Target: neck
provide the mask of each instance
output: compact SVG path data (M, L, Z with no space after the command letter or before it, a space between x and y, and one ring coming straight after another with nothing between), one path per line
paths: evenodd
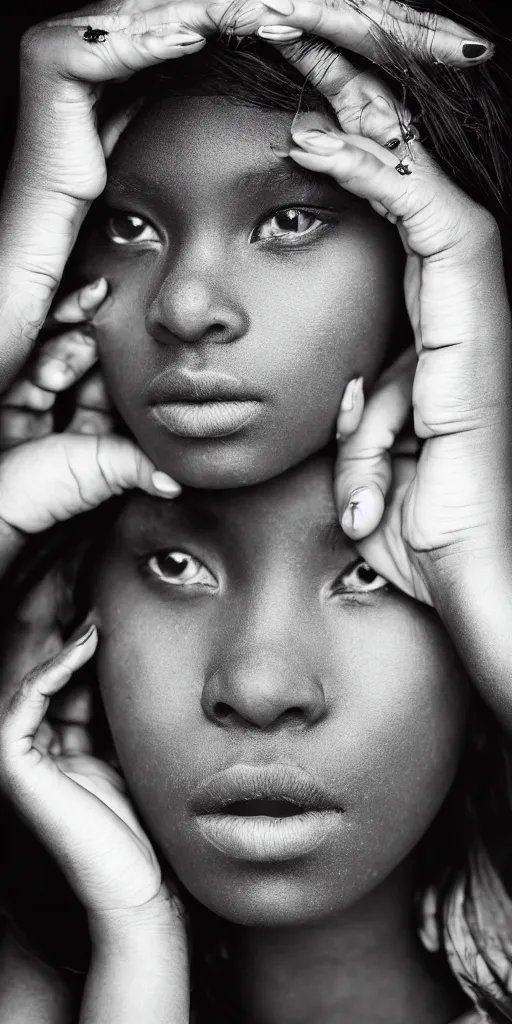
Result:
M406 863L374 891L340 915L318 923L287 928L240 928L236 934L237 961L235 966L242 996L242 1020L257 1024L337 1024L342 1020L355 1021L361 1024L447 1024L468 1007L448 972L433 967L431 955L424 951L415 933L412 920L412 881L410 864Z

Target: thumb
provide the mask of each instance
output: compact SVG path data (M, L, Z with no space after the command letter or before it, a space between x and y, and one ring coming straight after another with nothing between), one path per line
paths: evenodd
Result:
M384 510L386 496L392 480L391 461L391 450L399 433L403 429L412 408L412 388L416 363L416 355L412 346L383 374L375 390L367 403L358 427L339 448L335 469L335 501L343 530L353 540L359 540L373 532L380 523Z
M99 437L67 434L58 434L24 444L6 452L0 460L0 521L12 529L24 533L33 534L47 529L56 523L95 508L110 498L127 490L137 488L161 498L172 498L180 493L181 487L166 474L156 470L149 458L130 440L112 435Z

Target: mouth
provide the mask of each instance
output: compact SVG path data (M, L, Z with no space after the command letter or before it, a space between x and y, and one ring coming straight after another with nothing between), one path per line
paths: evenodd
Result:
M196 792L192 805L199 828L204 838L221 852L233 858L261 863L297 859L310 853L323 844L340 824L343 810L304 770L286 765L267 767L239 765L218 773L201 786Z
M249 423L261 409L261 400L246 383L228 375L216 372L192 372L177 370L171 373L167 371L156 378L150 388L151 415L170 432L178 436L188 438L207 438L222 437L237 432Z

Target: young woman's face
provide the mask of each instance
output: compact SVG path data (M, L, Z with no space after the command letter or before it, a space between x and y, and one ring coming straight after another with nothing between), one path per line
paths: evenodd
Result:
M468 691L450 644L432 612L388 587L361 562L340 531L333 504L330 460L318 456L270 483L237 491L187 492L174 503L135 495L122 512L100 572L94 601L101 634L98 664L100 686L122 770L148 830L191 894L220 915L243 924L288 924L322 919L347 907L385 879L416 845L441 805L457 770Z
M122 416L146 452L165 470L187 485L228 488L269 479L324 446L332 433L341 397L349 378L363 374L369 386L382 364L401 301L402 252L396 230L371 210L370 205L349 195L321 176L313 177L275 152L290 144L291 114L248 108L215 98L190 97L163 100L143 111L122 136L110 164L107 204L81 251L80 265L87 278L106 275L111 295L95 320L97 341L111 392Z

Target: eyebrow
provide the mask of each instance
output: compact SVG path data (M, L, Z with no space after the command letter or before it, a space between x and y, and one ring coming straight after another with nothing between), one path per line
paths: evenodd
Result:
M333 192L340 193L340 188L325 175L321 175L294 164L292 160L284 158L266 168L246 172L237 179L237 185L245 192L254 196L264 191L276 190L286 192L311 190L317 193L326 188ZM135 171L118 171L114 169L109 174L104 195L108 201L109 193L128 198L148 197L152 190L150 183Z

